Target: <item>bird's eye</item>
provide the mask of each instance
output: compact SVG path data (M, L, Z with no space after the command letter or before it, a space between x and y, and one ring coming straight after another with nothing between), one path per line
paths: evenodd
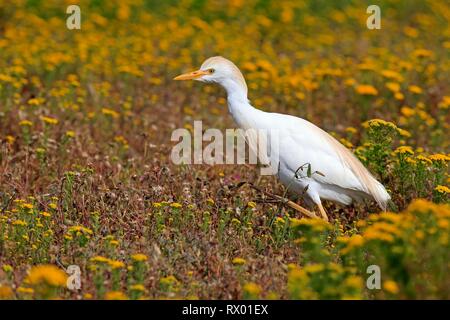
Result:
M208 73L213 74L215 71L215 69L211 68L207 70L210 72Z

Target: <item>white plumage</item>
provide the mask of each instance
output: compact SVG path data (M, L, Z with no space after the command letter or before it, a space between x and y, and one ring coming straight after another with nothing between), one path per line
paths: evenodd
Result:
M334 138L318 127L303 119L289 115L264 112L253 107L247 99L247 86L241 72L232 62L219 56L207 59L199 70L178 76L174 80L187 80L191 79L206 82L215 82L224 87L227 93L228 106L231 115L239 127L245 129L266 129L269 135L272 130L276 129L280 138L278 153L271 153L271 161L279 160L278 178L292 192L302 195L309 204L313 203L318 206L323 218L329 220L320 200L330 200L346 205L350 204L353 200L374 199L384 211L390 197L381 183L377 181L354 155ZM310 164L312 172L319 172L308 177L305 164ZM296 179L295 174L299 167L304 168L303 172L298 172L303 178Z

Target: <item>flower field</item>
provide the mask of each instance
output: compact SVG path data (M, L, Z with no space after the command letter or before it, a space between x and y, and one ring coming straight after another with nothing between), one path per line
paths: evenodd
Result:
M447 1L381 0L381 30L366 28L366 1L346 0L332 1L192 0L62 1L0 0L0 299L450 299L450 173L450 5ZM235 62L246 78L252 105L266 111L286 113L305 118L332 134L364 163L393 197L387 212L380 212L375 203L355 204L345 207L325 202L331 220L329 224L317 219L307 219L280 203L273 202L244 182L251 182L266 192L283 196L286 190L273 176L260 176L255 165L174 165L171 160L171 132L178 127L193 130L194 120L203 120L203 128L236 128L228 112L224 91L215 86L171 81L175 75L198 68L203 60L219 54ZM77 3L81 10L81 30L68 30L66 7ZM377 265L381 273L380 288L369 289L367 267ZM79 267L79 284L67 269L74 265Z

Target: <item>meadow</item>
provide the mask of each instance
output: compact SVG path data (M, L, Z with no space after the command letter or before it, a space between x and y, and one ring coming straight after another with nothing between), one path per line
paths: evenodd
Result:
M345 0L334 1L198 0L164 1L137 0L115 1L0 0L0 299L434 299L450 299L450 197L450 178L448 167L450 156L450 4L446 1L377 0L381 8L381 30L367 29L367 1ZM174 165L171 160L171 132L178 127L193 130L193 120L203 120L203 128L235 128L227 109L224 91L217 86L171 81L176 74L197 69L205 58L219 54L235 62L247 79L250 101L259 109L301 116L333 134L367 166L393 197L387 212L381 212L373 202L345 207L326 202L331 222L304 218L299 213L266 197L266 193L284 195L285 190L273 176L261 176L255 165ZM81 30L66 29L66 6L78 3L81 9ZM367 289L367 266L378 265L381 272L380 289ZM67 289L68 274L64 270L73 264L80 268L80 290ZM249 181L263 192L250 187Z

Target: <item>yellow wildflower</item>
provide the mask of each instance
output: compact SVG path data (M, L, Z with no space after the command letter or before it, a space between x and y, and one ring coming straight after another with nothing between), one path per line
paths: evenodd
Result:
M123 292L119 291L110 291L105 294L105 300L128 300L128 298Z
M145 255L140 253L135 254L131 255L131 259L137 262L142 262L147 260L149 258Z
M396 82L387 82L386 84L386 88L387 88L391 91L395 93L400 91L400 84L399 84Z
M30 127L34 124L30 121L26 120L23 120L19 122L19 126L26 127Z
M13 271L13 267L12 266L8 264L4 264L2 267L3 271L6 273L11 273Z
M182 204L181 204L177 202L173 202L175 203L171 203L170 206L170 207L174 208L178 208L177 209L182 207Z
M440 193L445 194L450 194L450 188L446 187L448 186L439 185L437 186L436 186L434 190Z
M395 282L391 280L388 280L384 282L383 285L384 290L391 294L397 294L399 292L399 288L396 282Z
M346 132L351 134L355 134L357 133L357 129L353 127L347 127L345 130Z
M432 161L428 158L422 155L420 155L416 157L416 159L423 163L428 164L432 164Z
M422 89L419 87L415 85L410 85L408 88L409 91L416 94L420 94L422 93Z
M258 284L251 282L247 283L243 286L243 291L251 296L257 297L258 296L262 293L262 289Z
M9 299L13 297L14 295L13 291L10 286L0 284L0 299Z
M31 288L24 287L20 286L21 287L18 287L16 291L19 293L24 294L33 294L34 292L35 291Z
M238 257L237 257L232 260L232 264L237 265L244 265L246 262L246 260L242 258Z
M121 115L119 113L111 109L106 108L102 108L101 112L102 112L104 115L109 116L113 118L117 118Z
M101 256L95 256L90 259L91 262L98 263L108 263L110 260L108 258Z
M413 155L414 153L413 149L411 148L413 147L407 146L401 146L397 148L394 152L394 153L399 154L408 154Z
M39 118L47 124L52 125L56 125L58 122L58 120L54 118L43 116L42 116Z
M136 284L131 286L130 285L130 290L143 292L145 291L145 287L141 284Z
M378 92L376 88L370 85L358 85L356 88L356 92L361 95L370 95L374 96L378 95Z
M34 285L45 284L56 287L62 287L66 285L67 276L65 272L53 265L39 265L31 268L29 273L25 280L25 284Z
M109 259L108 264L112 269L121 269L125 267L125 264L123 262L115 260L110 260Z
M247 206L251 208L255 208L256 207L256 203L252 201L249 201L247 204Z
M434 155L430 155L428 158L434 162L440 162L445 163L449 161L450 161L450 156L448 156L444 154L432 154Z

